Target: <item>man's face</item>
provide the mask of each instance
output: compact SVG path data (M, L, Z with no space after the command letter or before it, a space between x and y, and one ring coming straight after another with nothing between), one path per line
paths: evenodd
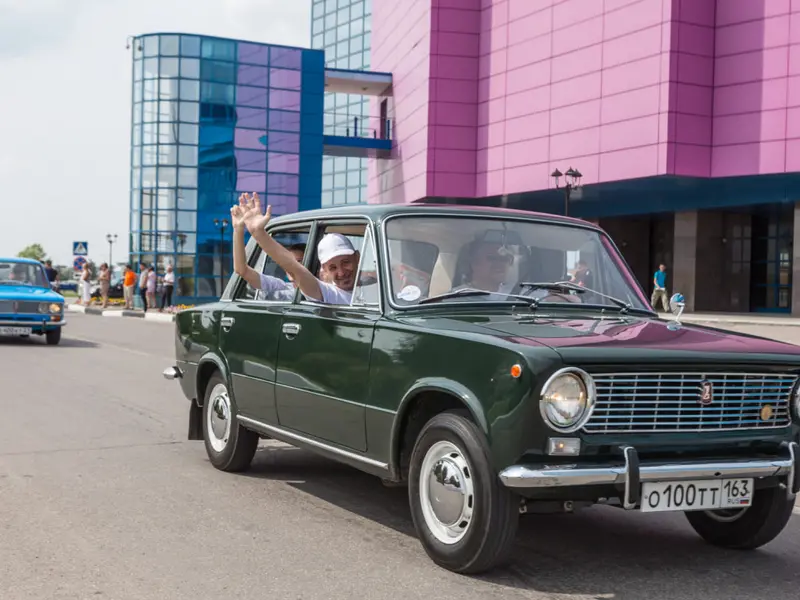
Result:
M505 280L509 268L513 260L511 255L505 255L498 252L502 247L498 244L480 244L473 254L471 267L473 280L492 282L499 286Z
M659 266L659 270L663 272L664 272L666 268L663 264Z
M355 285L355 276L359 261L359 253L356 252L350 255L338 256L333 258L323 265L322 270L325 275L324 280L332 283L341 289L347 291L352 291Z

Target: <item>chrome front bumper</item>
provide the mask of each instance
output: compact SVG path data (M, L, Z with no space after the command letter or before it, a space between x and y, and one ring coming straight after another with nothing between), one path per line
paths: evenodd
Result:
M628 509L635 508L639 501L641 482L684 481L707 479L786 477L787 493L792 496L800 491L800 446L794 442L787 442L783 444L786 456L766 459L738 459L727 461L692 461L669 463L640 463L636 449L629 446L621 448L624 458L624 464L604 466L561 465L543 466L513 465L502 470L499 475L501 482L511 489L554 488L572 486L617 485L624 486L623 506Z
M59 322L35 320L35 321L0 319L0 326L23 327L29 327L35 330L39 329L43 329L49 326L54 327L59 327L65 325L65 320L57 321Z

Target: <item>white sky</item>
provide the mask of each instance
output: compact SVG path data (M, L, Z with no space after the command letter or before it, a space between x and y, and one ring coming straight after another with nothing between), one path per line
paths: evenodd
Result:
M71 264L72 241L89 241L90 257L99 262L108 259L107 233L118 233L120 242L114 245L114 263L127 256L128 247L131 56L125 46L127 36L155 32L182 32L203 34L306 47L310 44L310 0L0 0L0 256L14 255L30 243L41 243L52 259L61 264Z

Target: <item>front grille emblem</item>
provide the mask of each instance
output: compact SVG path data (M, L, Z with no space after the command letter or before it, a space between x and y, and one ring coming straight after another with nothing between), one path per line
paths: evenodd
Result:
M19 311L19 303L17 302L13 302L12 308L12 312L14 313L18 313Z
M698 399L699 404L706 406L710 405L713 401L713 385L711 381L707 379L705 379L700 382L700 389Z

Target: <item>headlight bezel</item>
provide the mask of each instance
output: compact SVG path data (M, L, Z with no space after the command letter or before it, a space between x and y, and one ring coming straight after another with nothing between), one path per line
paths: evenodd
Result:
M40 302L38 308L38 312L42 314L49 314L49 307L51 303L49 302Z
M559 433L573 433L581 429L591 417L596 404L597 393L593 378L585 371L576 367L564 367L554 372L545 382L541 389L539 400L539 408L542 419L547 426ZM565 376L576 378L582 385L586 398L582 413L569 425L563 426L551 420L546 409L549 403L546 399L549 389L556 381Z

